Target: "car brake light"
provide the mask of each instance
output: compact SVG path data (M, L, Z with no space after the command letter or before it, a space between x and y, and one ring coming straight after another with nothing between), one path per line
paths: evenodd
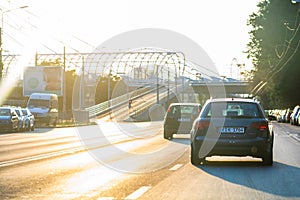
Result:
M267 130L268 126L268 122L253 122L250 127L253 128L260 129L258 130L263 131Z
M210 122L208 121L197 121L197 129L199 130L203 130L208 128L210 124Z

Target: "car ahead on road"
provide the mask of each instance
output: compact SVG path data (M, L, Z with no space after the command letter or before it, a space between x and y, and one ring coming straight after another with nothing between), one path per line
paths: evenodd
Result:
M8 107L0 107L0 130L3 131L18 131L19 129L19 118L14 108Z
M35 120L34 116L30 111L28 108L22 108L21 110L25 118L25 129L29 131L29 130L34 131L35 125Z
M290 116L290 124L292 125L296 125L297 123L297 118L296 118L298 113L300 110L300 106L298 105L296 106L295 106Z
M296 123L295 125L300 126L300 111L299 111L296 117L296 121L295 119Z
M19 120L19 131L21 131L25 130L25 117L22 112L21 108L17 107L15 107L15 110L18 116Z
M291 109L288 109L287 113L286 114L284 119L286 120L283 122L288 123L290 122L290 117L292 112Z
M171 139L173 138L173 134L189 134L192 127L192 125L195 119L196 119L200 112L202 107L201 104L195 103L172 103L168 108L167 112L164 118L164 138L167 139Z
M199 164L200 162L204 162L206 157L215 155L224 156L251 156L261 158L264 165L273 165L273 144L274 136L271 123L265 118L264 111L259 102L249 99L232 99L225 98L223 99L212 99L207 101L202 110L199 116L194 123L191 132L191 164Z

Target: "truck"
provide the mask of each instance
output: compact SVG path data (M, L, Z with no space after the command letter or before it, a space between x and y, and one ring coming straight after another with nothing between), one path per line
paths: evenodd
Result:
M46 123L47 125L51 125L56 126L58 119L58 98L57 94L47 93L32 93L29 98L27 104L28 109L29 109L34 116L37 123Z

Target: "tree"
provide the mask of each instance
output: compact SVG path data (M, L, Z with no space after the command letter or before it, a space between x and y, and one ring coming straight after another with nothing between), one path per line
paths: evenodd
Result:
M107 74L106 76L101 76L98 78L96 90L95 99L95 103L98 104L104 102L108 100L108 81L110 81L110 99L114 98L115 97L120 96L124 94L126 94L127 89L125 88L127 87L126 84L121 77L114 75L110 75L110 78Z
M72 109L72 103L74 84L75 80L78 75L76 73L75 68L74 70L66 71L66 110L71 111Z
M249 16L248 25L252 27L251 31L249 33L250 37L250 41L247 46L248 57L252 58L254 67L252 87L258 86L255 89L255 93L261 96L262 102L268 102L268 107L291 107L300 102L300 96L295 93L300 90L300 85L300 22L299 6L291 3L290 1L274 0L261 0L257 6L259 9L257 13L253 13Z

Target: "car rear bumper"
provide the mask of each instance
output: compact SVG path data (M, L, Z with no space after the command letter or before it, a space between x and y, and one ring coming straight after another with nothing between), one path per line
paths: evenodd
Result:
M174 134L189 134L191 129L191 127L179 126L181 127L171 127L165 126L164 129L166 132Z
M198 151L202 151L206 152L206 156L218 155L223 156L247 156L262 157L267 149L268 143L267 139L265 138L260 137L244 139L220 139L210 138L202 136L197 136L192 142L193 148Z

